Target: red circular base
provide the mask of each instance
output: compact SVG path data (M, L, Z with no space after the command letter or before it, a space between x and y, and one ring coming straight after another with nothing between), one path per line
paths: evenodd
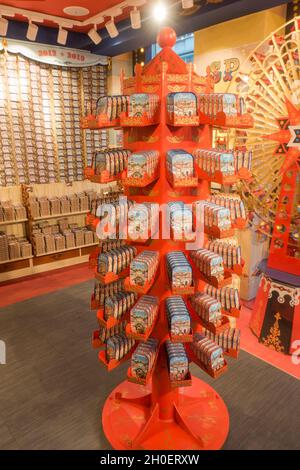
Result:
M194 376L191 387L180 388L178 405L174 405L174 416L173 420L164 421L160 419L158 405L153 409L148 402L151 391L151 386L143 386L124 381L111 393L105 403L102 416L103 429L108 440L114 449L121 450L145 449L150 450L218 450L223 446L229 431L229 415L225 403L212 387Z

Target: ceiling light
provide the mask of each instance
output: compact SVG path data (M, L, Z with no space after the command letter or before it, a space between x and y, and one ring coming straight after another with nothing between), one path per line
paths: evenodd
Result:
M182 0L182 8L184 9L188 9L193 8L194 4L194 0Z
M64 29L60 26L59 25L59 29L57 39L57 43L62 44L60 45L65 45L67 41L68 31Z
M31 41L35 41L37 36L38 30L38 26L32 23L30 19L29 22L27 31L26 38Z
M101 36L99 35L96 29L96 26L94 26L88 33L88 35L95 45L99 44L102 40Z
M6 36L8 28L8 20L4 18L3 19L0 15L0 35L2 36Z
M131 9L130 15L131 21L131 25L133 29L140 29L141 27L141 15L139 10L135 7L132 11Z
M68 6L70 7L65 7L63 10L64 13L70 16L81 17L81 16L85 16L89 14L89 10L87 8L79 6Z
M117 37L119 34L119 33L114 21L114 18L110 18L112 19L106 23L105 26L108 32L110 37L113 38Z
M167 15L167 11L166 7L164 3L156 3L156 4L153 8L153 15L156 21L160 22L165 20L165 19Z

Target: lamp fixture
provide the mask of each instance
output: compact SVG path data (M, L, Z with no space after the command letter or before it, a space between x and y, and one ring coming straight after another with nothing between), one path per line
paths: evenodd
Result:
M88 35L93 42L93 43L97 45L98 44L103 40L97 31L96 26L95 24L94 26L88 33Z
M110 19L105 25L105 26L110 37L113 38L117 37L119 34L118 30L115 24L114 19L115 18L111 17L111 21Z
M193 8L194 4L194 0L182 0L182 8L184 9L188 9Z
M28 30L27 28L26 38L31 41L35 41L37 36L38 30L38 26L32 23L32 22L29 18Z
M65 45L67 41L68 31L64 29L60 26L59 25L59 29L57 39L57 43L63 45Z
M165 20L167 16L167 9L164 3L160 2L159 2L155 4L153 8L153 15L155 20L159 22L161 22Z
M6 19L1 16L0 17L0 34L1 36L5 36L7 35L8 25L8 20Z
M133 29L140 29L141 27L141 15L139 10L138 10L135 6L133 10L131 10L130 15L131 21L131 25Z

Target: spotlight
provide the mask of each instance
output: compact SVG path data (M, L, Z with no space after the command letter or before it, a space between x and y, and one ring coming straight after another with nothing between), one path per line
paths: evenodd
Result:
M164 21L167 15L167 11L166 7L164 3L156 3L153 9L153 15L156 21L160 22Z
M189 9L193 7L194 5L194 0L182 0L182 8L185 9Z
M94 26L88 33L88 35L95 45L99 44L102 40L101 36L99 35L96 29L96 26Z
M60 26L59 25L59 29L57 39L57 43L62 44L60 45L65 45L67 41L68 31L64 29Z
M30 19L27 31L26 38L31 41L35 41L37 36L38 30L38 26L32 23Z
M3 19L0 15L0 35L2 36L6 36L8 28L8 20L4 18Z
M110 37L113 38L117 37L119 34L119 33L114 21L114 18L110 18L112 19L106 23L105 26L108 32Z
M141 27L141 15L139 10L138 10L135 6L133 10L131 10L130 15L131 21L131 25L133 29L140 29Z

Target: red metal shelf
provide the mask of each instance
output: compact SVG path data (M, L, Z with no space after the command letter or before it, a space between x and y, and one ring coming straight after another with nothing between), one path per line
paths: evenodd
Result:
M159 178L159 173L157 167L157 171L150 177L145 174L143 178L136 178L128 177L123 175L122 182L124 186L141 188L149 186L151 184Z
M95 129L117 128L121 127L120 126L120 118L117 118L113 120L109 120L107 116L108 115L103 115L99 114L101 115L92 115L86 116L81 119L81 128L84 129L97 130Z
M104 328L109 329L119 324L125 320L127 317L128 319L128 312L124 313L121 318L117 319L113 317L109 317L108 320L105 320L104 317L104 310L103 308L99 308L97 312L97 317L98 321Z
M217 127L235 128L242 129L252 128L254 124L254 119L250 114L246 114L235 116L229 116L222 112L217 113L215 118L210 117L199 111L199 120L200 124L205 124Z
M229 316L237 318L241 317L240 316L240 309L234 308L229 309L231 310L226 310L226 309L222 307L221 311L223 315Z
M170 340L174 343L191 343L193 340L193 336L194 334L192 329L191 329L189 334L179 335L172 335L171 331L170 333L169 331L169 336Z
M158 346L155 359L153 365L151 369L147 374L145 378L139 378L132 375L131 371L131 367L130 366L127 372L127 380L130 382L145 386L151 382L154 370L155 370L157 361L159 354L159 350L160 346Z
M174 127L195 127L199 126L199 117L198 115L194 116L178 116L174 115L173 119L168 115L167 114L166 123L168 125Z
M177 381L172 381L170 380L171 387L176 389L176 388L192 386L192 377L190 372L189 371L185 380Z
M90 167L86 167L84 171L85 177L89 180L94 183L105 184L110 182L119 181L122 179L123 173L124 172L120 172L114 175L110 175L110 173L106 170L102 171L101 174L95 174L94 168Z
M207 368L196 356L190 347L188 349L189 355L191 362L193 362L205 372L214 379L219 377L225 373L226 372L227 372L228 367L226 361L223 367L217 370L216 371L210 368Z
M102 342L99 337L99 332L100 331L96 330L93 332L92 339L92 345L93 349L98 349L102 347L105 343Z
M120 360L113 359L109 361L107 361L106 356L106 351L104 350L100 351L98 355L98 357L99 361L105 365L108 371L110 371L116 368L121 364L125 362L129 359L130 359L132 354L136 348L136 345L131 348L131 350Z
M234 236L234 230L233 228L226 230L220 230L220 228L216 226L213 226L209 227L205 226L204 229L204 233L209 236L213 238L220 238L218 239L226 238Z
M147 341L147 340L151 335L153 330L154 330L159 314L160 309L158 307L152 325L148 328L144 334L137 333L133 332L131 328L131 324L129 322L126 326L126 335L138 341Z
M129 272L129 267L118 274L112 273L114 272L109 272L104 275L99 274L101 273L96 272L95 274L95 278L103 284L109 284L125 277Z
M141 116L136 116L130 117L124 113L123 112L120 116L120 123L121 127L146 127L155 125L159 124L160 120L159 112L157 112L153 117L152 119L148 119L150 118L145 114Z

